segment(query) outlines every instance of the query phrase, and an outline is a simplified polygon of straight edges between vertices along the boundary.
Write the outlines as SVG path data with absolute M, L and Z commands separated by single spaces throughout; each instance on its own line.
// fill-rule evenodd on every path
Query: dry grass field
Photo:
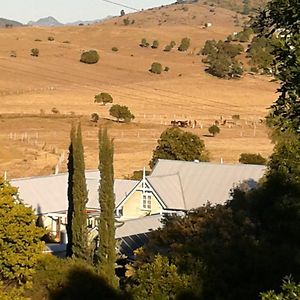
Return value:
M 266 157 L 273 150 L 265 126 L 259 122 L 267 113 L 267 109 L 276 98 L 277 84 L 270 82 L 270 78 L 260 76 L 246 75 L 240 80 L 221 80 L 204 73 L 205 66 L 197 54 L 207 39 L 224 39 L 228 34 L 241 29 L 234 26 L 233 18 L 236 13 L 217 7 L 213 13 L 210 7 L 194 3 L 184 10 L 182 5 L 175 5 L 128 15 L 130 20 L 135 20 L 135 24 L 124 26 L 122 18 L 114 18 L 101 24 L 86 26 L 50 28 L 26 28 L 0 29 L 0 172 L 7 170 L 10 178 L 47 174 L 52 173 L 58 161 L 62 161 L 60 170 L 65 170 L 65 161 L 69 139 L 69 132 L 72 121 L 81 119 L 84 133 L 84 139 L 87 168 L 97 168 L 97 128 L 89 120 L 92 113 L 97 112 L 101 118 L 100 125 L 108 126 L 110 134 L 115 138 L 115 173 L 118 178 L 128 175 L 134 170 L 147 166 L 160 133 L 175 119 L 197 120 L 199 128 L 189 129 L 203 138 L 213 161 L 237 162 L 240 152 L 260 153 Z M 109 106 L 102 106 L 93 102 L 94 95 L 102 91 L 110 93 L 118 104 L 127 105 L 136 117 L 132 124 L 121 124 L 109 120 Z M 208 127 L 216 120 L 229 119 L 235 114 L 240 114 L 241 120 L 235 125 L 221 126 L 221 133 L 214 138 L 206 136 Z M 170 52 L 161 51 L 173 39 L 178 44 L 183 37 L 191 37 L 191 48 L 182 54 L 174 49 Z M 100 61 L 94 65 L 86 65 L 79 62 L 81 51 L 95 48 L 100 53 Z M 159 61 L 164 66 L 168 66 L 170 70 L 160 75 L 151 74 L 148 70 L 154 61 Z M 161 43 L 158 49 L 144 48 L 138 47 L 142 38 L 146 38 L 150 43 L 156 38 Z M 30 56 L 31 48 L 37 48 L 41 51 L 39 57 Z M 206 22 L 212 23 L 213 27 L 203 28 Z M 60 113 L 55 115 L 51 111 L 54 106 Z M 15 51 L 18 57 L 10 57 L 11 51 Z M 120 51 L 112 52 L 111 47 L 117 47 Z M 48 41 L 48 36 L 53 36 L 55 41 Z

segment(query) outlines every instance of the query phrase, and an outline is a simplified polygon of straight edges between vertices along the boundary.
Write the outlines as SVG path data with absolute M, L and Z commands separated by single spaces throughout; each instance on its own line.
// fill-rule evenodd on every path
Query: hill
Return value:
M 40 27 L 22 27 L 9 30 L 0 29 L 0 99 L 1 103 L 0 112 L 1 131 L 0 138 L 0 172 L 7 169 L 11 177 L 52 173 L 56 163 L 65 159 L 68 146 L 70 124 L 75 119 L 80 118 L 83 126 L 87 168 L 97 168 L 97 126 L 89 121 L 91 114 L 95 112 L 101 117 L 100 124 L 108 127 L 111 135 L 115 138 L 115 170 L 117 177 L 121 177 L 148 164 L 160 133 L 174 120 L 196 120 L 198 127 L 191 130 L 202 138 L 211 154 L 211 161 L 237 162 L 241 152 L 259 152 L 266 157 L 272 150 L 272 145 L 268 137 L 268 133 L 262 121 L 275 97 L 277 85 L 267 77 L 246 74 L 241 80 L 222 80 L 204 73 L 205 66 L 197 54 L 207 39 L 223 39 L 233 32 L 239 31 L 242 27 L 235 24 L 236 12 L 218 7 L 212 11 L 211 6 L 198 3 L 181 5 L 171 5 L 110 19 L 100 24 L 86 26 Z M 109 92 L 116 103 L 128 106 L 136 118 L 133 124 L 122 124 L 109 120 L 109 105 L 105 106 L 94 103 L 94 96 L 101 92 Z M 240 115 L 240 121 L 220 126 L 222 132 L 214 139 L 208 135 L 208 127 L 212 124 L 226 119 L 231 120 L 232 115 Z M 100 61 L 94 65 L 81 64 L 79 60 L 82 50 L 95 49 L 100 53 Z M 169 67 L 169 71 L 156 76 L 148 71 L 153 61 L 158 61 L 165 67 Z M 187 52 L 176 51 L 183 37 L 191 38 L 191 46 Z M 157 49 L 139 47 L 142 38 L 146 38 L 151 45 L 154 40 L 160 41 Z M 173 39 L 177 45 L 169 53 L 162 50 Z M 32 57 L 29 51 L 37 47 L 40 51 L 39 57 Z M 247 17 L 237 14 L 242 23 L 247 21 Z M 17 57 L 10 57 L 11 51 L 15 51 Z M 129 26 L 124 23 L 125 18 L 129 18 Z M 213 26 L 207 27 L 203 25 L 209 22 Z M 49 36 L 53 37 L 55 41 L 48 41 Z M 114 46 L 119 51 L 111 51 Z
M 64 25 L 58 21 L 53 17 L 49 16 L 49 17 L 42 18 L 35 22 L 33 21 L 28 22 L 28 25 L 31 26 L 49 27 L 60 26 Z
M 7 27 L 5 28 L 10 27 L 18 27 L 23 26 L 23 24 L 19 22 L 16 21 L 3 18 L 0 18 L 0 28 Z

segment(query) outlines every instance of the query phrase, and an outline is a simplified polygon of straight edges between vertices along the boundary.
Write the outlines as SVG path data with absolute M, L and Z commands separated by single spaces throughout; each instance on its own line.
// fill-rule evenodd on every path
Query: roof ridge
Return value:
M 184 209 L 187 210 L 186 202 L 185 199 L 184 192 L 181 179 L 180 174 L 178 171 L 177 175 L 179 179 L 180 187 L 181 192 L 184 206 Z

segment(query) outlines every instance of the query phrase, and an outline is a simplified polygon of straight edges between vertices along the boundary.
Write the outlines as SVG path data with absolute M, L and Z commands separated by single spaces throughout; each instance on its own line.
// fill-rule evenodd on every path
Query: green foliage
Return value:
M 159 46 L 159 41 L 158 40 L 154 40 L 152 45 L 151 48 L 153 49 L 157 49 Z
M 31 56 L 36 57 L 40 56 L 39 55 L 39 49 L 35 48 L 31 49 Z
M 95 95 L 94 100 L 95 103 L 102 103 L 104 105 L 108 103 L 113 103 L 113 99 L 111 95 L 110 94 L 105 92 L 101 92 L 100 94 Z
M 200 161 L 208 161 L 208 154 L 205 148 L 204 142 L 196 135 L 189 132 L 185 132 L 179 128 L 167 128 L 161 135 L 157 146 L 153 152 L 152 158 L 149 164 L 152 170 L 158 159 L 180 160 L 189 161 L 199 160 Z
M 112 50 L 114 52 L 118 52 L 120 50 L 116 47 L 112 47 L 111 51 Z
M 97 251 L 97 256 L 98 270 L 99 274 L 106 278 L 110 285 L 117 287 L 118 283 L 115 273 L 116 252 L 115 231 L 115 205 L 114 182 L 113 156 L 114 154 L 113 141 L 108 136 L 107 129 L 99 130 L 99 170 L 101 175 L 99 193 L 99 202 L 101 211 L 100 213 L 98 233 L 99 231 L 99 247 Z
M 254 33 L 252 28 L 248 27 L 249 28 L 244 28 L 243 31 L 239 32 L 235 37 L 235 39 L 242 43 L 249 42 L 251 37 L 253 34 Z
M 268 3 L 266 7 L 257 17 L 254 23 L 254 28 L 262 36 L 269 37 L 276 29 L 279 38 L 272 51 L 275 57 L 274 72 L 275 76 L 281 82 L 281 86 L 278 91 L 279 97 L 272 107 L 271 115 L 276 121 L 276 126 L 283 130 L 292 129 L 299 134 L 300 130 L 300 88 L 299 84 L 300 68 L 300 53 L 298 50 L 300 47 L 300 25 L 299 21 L 300 17 L 299 1 L 287 0 L 273 0 Z
M 91 121 L 95 123 L 97 123 L 99 120 L 99 115 L 96 113 L 92 113 L 91 116 Z
M 39 263 L 34 276 L 32 289 L 28 292 L 31 299 L 48 299 L 63 300 L 68 299 L 77 300 L 86 299 L 87 295 L 91 299 L 116 299 L 118 300 L 123 299 L 118 291 L 110 286 L 102 277 L 97 274 L 97 270 L 95 268 L 83 261 L 75 259 L 61 259 L 54 256 L 44 256 Z
M 84 151 L 82 140 L 81 126 L 80 123 L 76 129 L 73 124 L 71 131 L 71 140 L 69 158 L 69 187 L 68 192 L 69 200 L 68 219 L 71 223 L 68 232 L 69 234 L 71 231 L 71 238 L 69 241 L 68 239 L 69 247 L 67 255 L 71 255 L 76 258 L 89 261 L 91 257 L 90 250 L 88 246 L 87 231 L 87 217 L 86 206 L 88 199 L 88 194 L 86 184 L 85 174 Z
M 226 42 L 220 41 L 216 42 L 215 40 L 208 40 L 205 44 L 203 50 L 202 48 L 201 54 L 207 56 L 203 61 L 208 64 L 207 72 L 215 76 L 222 78 L 232 78 L 243 75 L 243 69 L 241 65 L 235 58 L 238 55 L 242 53 L 244 49 L 243 49 L 242 45 L 238 45 Z
M 273 291 L 271 291 L 264 293 L 261 294 L 261 300 L 296 300 L 300 299 L 300 284 L 296 284 L 292 281 L 289 279 L 287 279 L 283 281 L 282 288 L 282 292 L 278 294 Z
M 109 111 L 110 115 L 116 118 L 117 118 L 118 122 L 121 120 L 125 122 L 129 122 L 135 118 L 136 117 L 132 114 L 127 106 L 122 106 L 118 104 L 116 104 L 111 107 Z
M 241 153 L 239 160 L 240 163 L 245 164 L 263 165 L 265 165 L 267 162 L 267 160 L 259 154 L 245 153 Z
M 140 47 L 149 47 L 149 43 L 147 42 L 146 38 L 142 38 L 140 45 Z
M 170 52 L 172 49 L 171 45 L 166 45 L 164 49 L 165 52 Z
M 24 283 L 31 280 L 36 265 L 39 258 L 41 257 L 44 246 L 44 243 L 40 240 L 45 233 L 45 230 L 36 226 L 35 223 L 36 219 L 33 211 L 31 207 L 26 207 L 18 197 L 17 189 L 12 187 L 7 181 L 0 177 L 0 280 L 20 283 Z
M 81 56 L 80 62 L 82 62 L 88 64 L 94 64 L 98 62 L 100 58 L 100 57 L 97 51 L 95 50 L 90 50 L 82 53 Z
M 130 23 L 129 17 L 123 19 L 123 24 L 126 26 L 128 26 Z
M 134 284 L 131 290 L 136 300 L 149 299 L 165 300 L 174 299 L 182 293 L 190 289 L 191 283 L 191 278 L 186 275 L 180 275 L 176 266 L 168 261 L 168 258 L 157 255 L 153 260 L 153 262 L 144 264 L 136 270 L 132 278 Z
M 213 125 L 208 128 L 209 133 L 213 135 L 214 137 L 215 135 L 220 133 L 220 129 L 217 125 Z
M 161 74 L 162 70 L 162 65 L 158 62 L 153 62 L 151 66 L 150 71 L 151 72 L 155 74 Z
M 186 37 L 182 39 L 181 42 L 181 43 L 178 48 L 179 51 L 187 51 L 190 46 L 190 39 Z
M 133 180 L 141 180 L 143 177 L 143 170 L 136 170 L 136 172 L 135 170 L 131 176 L 127 176 L 129 177 L 126 179 Z M 146 169 L 145 174 L 146 176 L 150 175 L 150 171 L 147 171 Z
M 0 280 L 0 299 L 3 300 L 30 300 L 30 298 L 24 296 L 24 289 L 21 287 L 10 287 L 4 286 L 4 285 Z

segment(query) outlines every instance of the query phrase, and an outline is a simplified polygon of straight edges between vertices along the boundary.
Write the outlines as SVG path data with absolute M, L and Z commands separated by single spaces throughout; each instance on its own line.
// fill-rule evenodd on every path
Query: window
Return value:
M 145 209 L 150 210 L 151 208 L 151 193 L 144 193 L 142 197 L 142 208 Z

